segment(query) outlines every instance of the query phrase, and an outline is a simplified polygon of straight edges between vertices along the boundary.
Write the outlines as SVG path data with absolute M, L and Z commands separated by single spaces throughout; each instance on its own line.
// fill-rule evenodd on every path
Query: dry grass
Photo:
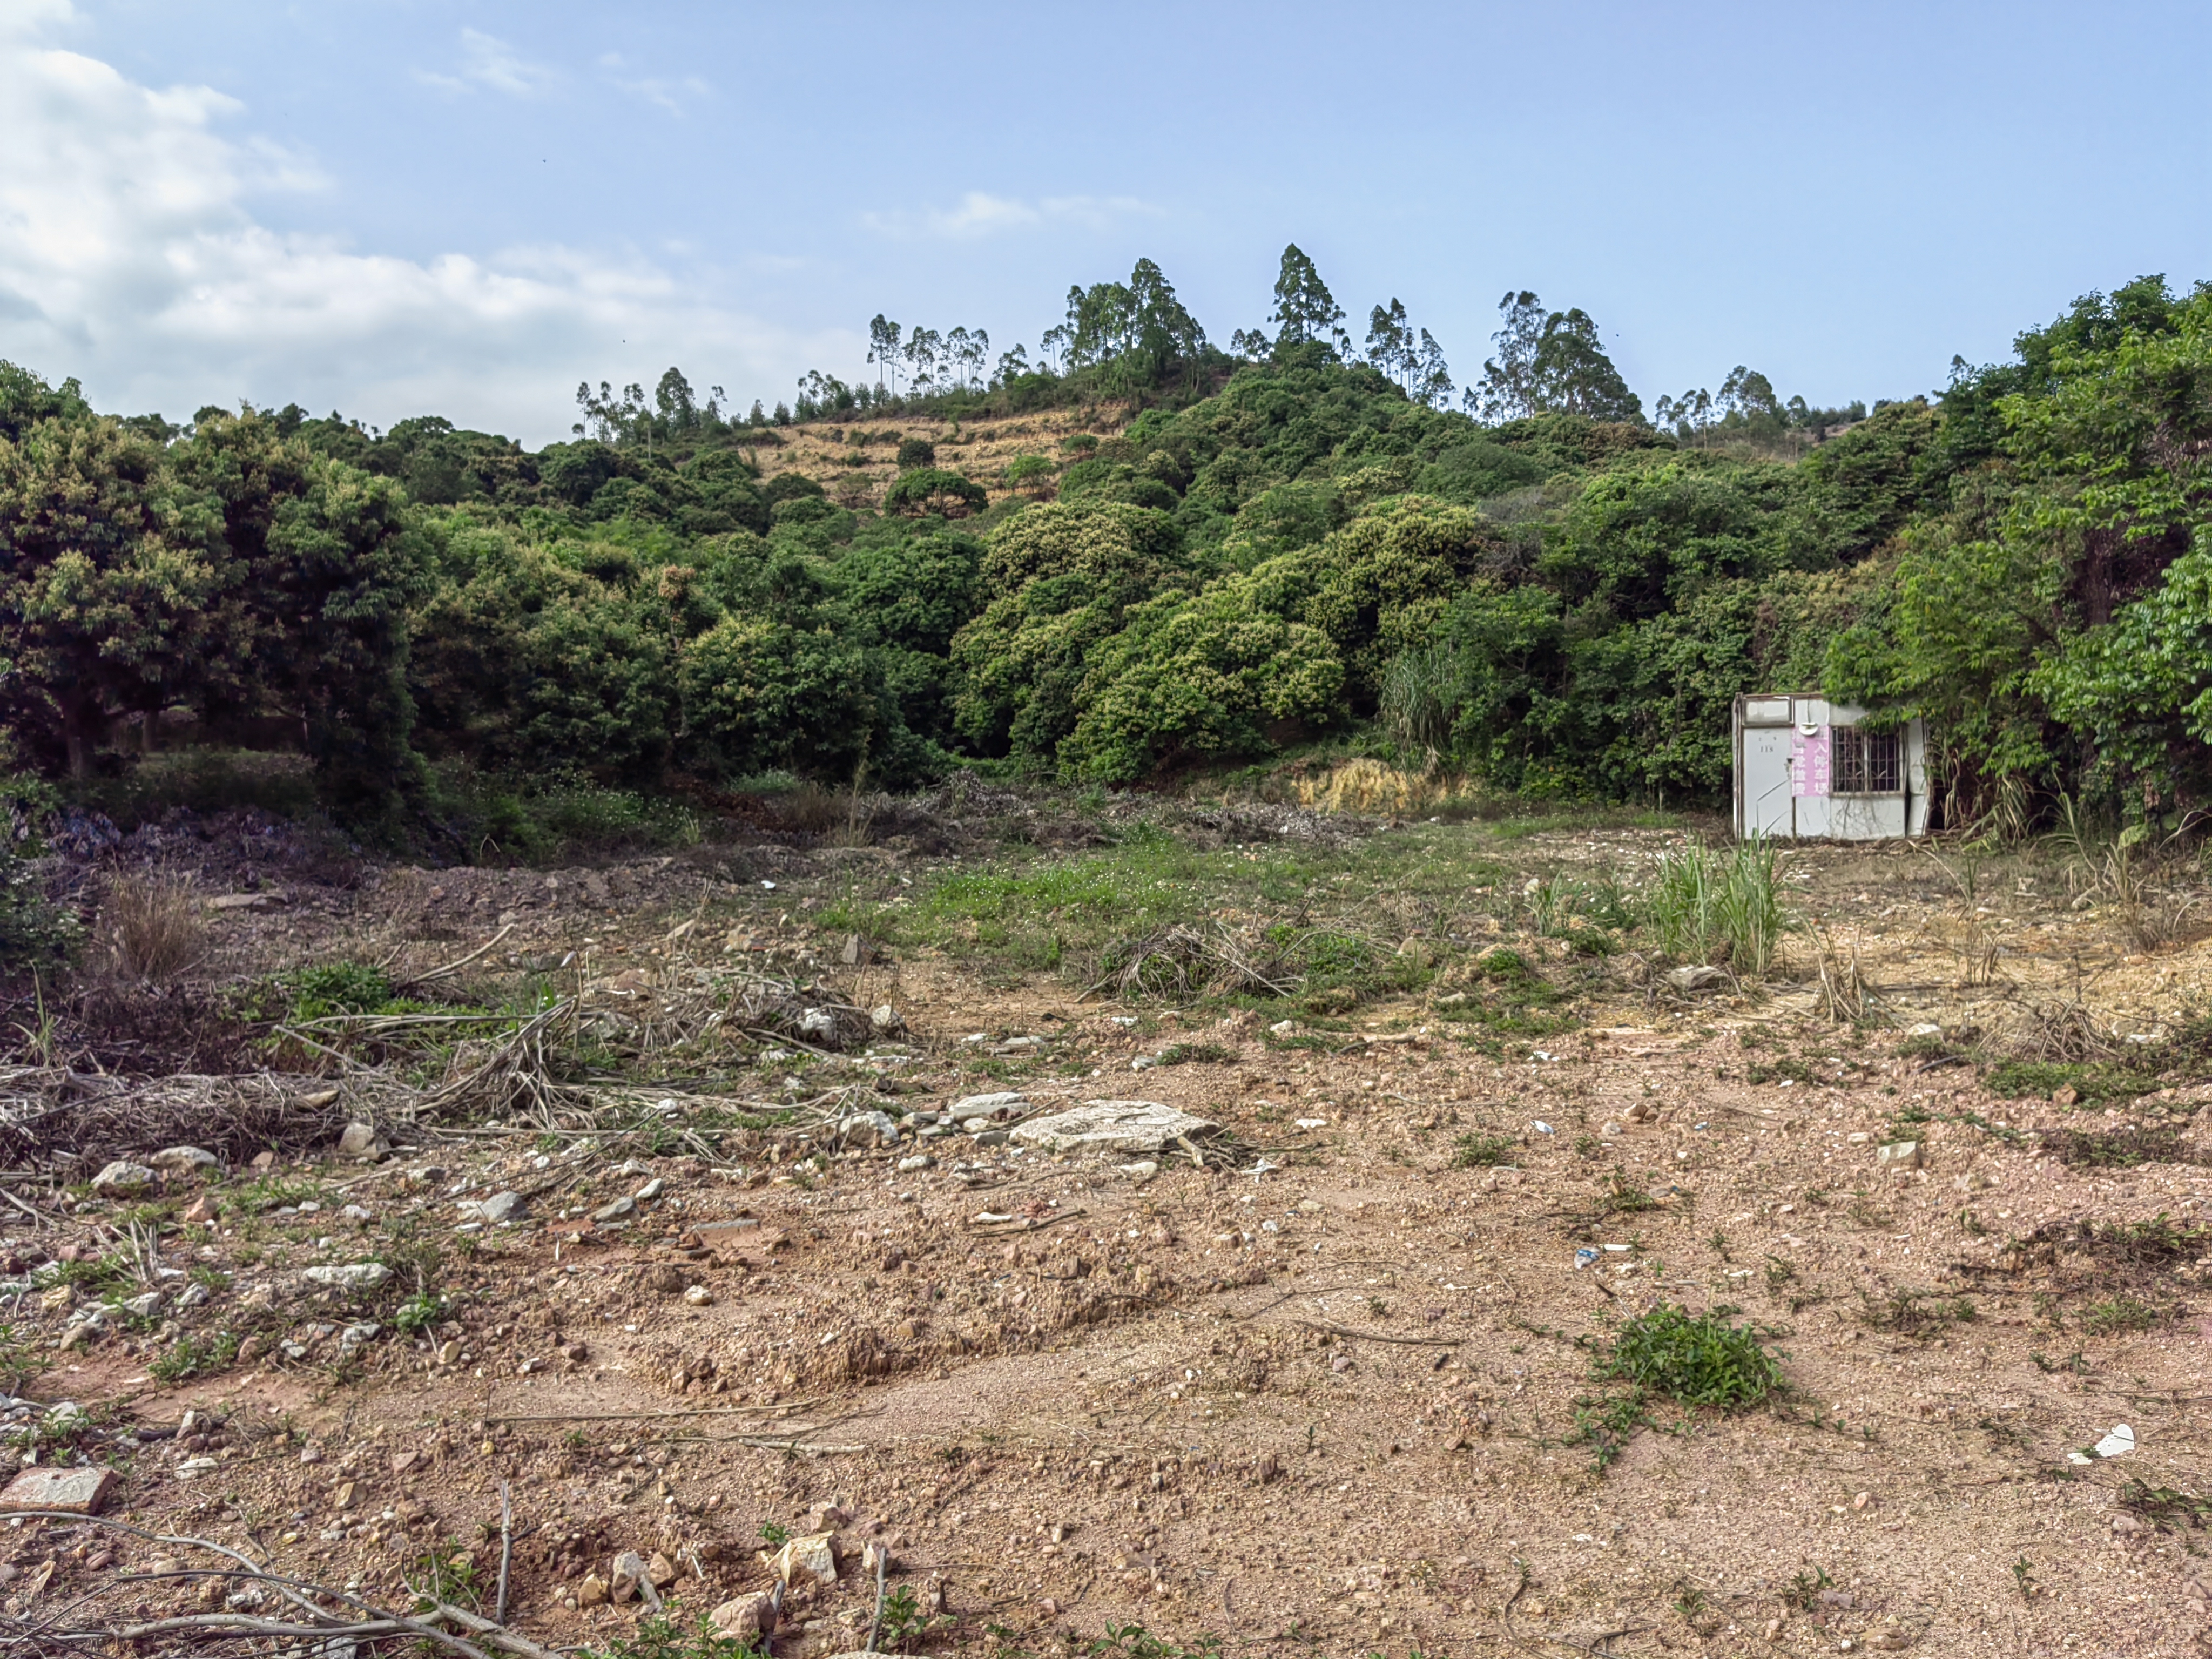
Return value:
M 107 883 L 102 902 L 100 933 L 115 970 L 130 978 L 149 981 L 167 980 L 189 970 L 206 957 L 208 931 L 194 884 L 188 878 L 166 871 L 114 877 Z
M 1298 779 L 1297 788 L 1299 805 L 1321 810 L 1370 814 L 1409 814 L 1425 811 L 1457 792 L 1461 781 L 1445 775 L 1425 775 L 1394 768 L 1364 757 L 1345 763 L 1321 776 Z

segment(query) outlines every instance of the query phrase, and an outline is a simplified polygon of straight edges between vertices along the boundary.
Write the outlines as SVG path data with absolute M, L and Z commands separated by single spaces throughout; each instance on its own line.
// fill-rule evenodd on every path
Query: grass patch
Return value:
M 1662 1303 L 1648 1312 L 1619 1323 L 1592 1368 L 1592 1380 L 1622 1386 L 1620 1393 L 1578 1401 L 1575 1427 L 1565 1443 L 1589 1445 L 1600 1472 L 1618 1457 L 1636 1428 L 1649 1425 L 1650 1407 L 1663 1400 L 1686 1408 L 1737 1413 L 1765 1404 L 1785 1387 L 1778 1362 L 1765 1344 L 1761 1329 L 1729 1322 L 1738 1310 L 1723 1305 L 1695 1316 L 1680 1305 Z
M 2158 1126 L 2130 1126 L 2114 1131 L 2090 1132 L 2066 1128 L 2045 1139 L 2045 1149 L 2055 1152 L 2063 1163 L 2078 1167 L 2129 1168 L 2148 1163 L 2197 1163 L 2183 1145 L 2179 1127 Z
M 1160 1052 L 1154 1062 L 1159 1066 L 1168 1066 L 1194 1063 L 1220 1063 L 1234 1060 L 1235 1053 L 1218 1044 L 1200 1042 L 1173 1044 Z
M 1725 965 L 1741 975 L 1762 975 L 1772 967 L 1784 933 L 1797 925 L 1782 901 L 1772 845 L 1756 838 L 1718 852 L 1700 842 L 1660 855 L 1654 880 L 1644 899 L 1644 919 L 1664 955 L 1679 961 L 1702 965 Z
M 242 1339 L 235 1333 L 222 1331 L 205 1335 L 186 1334 L 147 1365 L 149 1374 L 162 1384 L 173 1386 L 199 1376 L 215 1374 L 228 1369 L 235 1358 Z
M 2165 1313 L 2148 1304 L 2132 1297 L 2119 1296 L 2094 1304 L 2081 1310 L 2077 1319 L 2084 1334 L 2097 1336 L 2137 1334 L 2150 1330 L 2165 1321 Z
M 1494 1167 L 1510 1164 L 1516 1151 L 1516 1142 L 1506 1135 L 1484 1133 L 1474 1133 L 1460 1137 L 1455 1144 L 1451 1167 L 1462 1169 Z

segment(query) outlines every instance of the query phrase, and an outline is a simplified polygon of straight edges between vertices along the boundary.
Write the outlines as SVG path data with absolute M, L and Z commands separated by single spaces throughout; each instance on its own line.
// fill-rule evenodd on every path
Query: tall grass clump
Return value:
M 1665 955 L 1684 962 L 1728 966 L 1740 975 L 1759 976 L 1769 971 L 1778 955 L 1783 935 L 1795 926 L 1779 890 L 1774 848 L 1765 837 L 1750 837 L 1722 852 L 1699 842 L 1660 855 L 1654 881 L 1645 899 L 1645 918 Z
M 1379 689 L 1379 709 L 1385 728 L 1405 750 L 1421 752 L 1431 770 L 1451 748 L 1455 728 L 1471 688 L 1470 667 L 1464 653 L 1450 644 L 1439 642 L 1403 650 L 1386 664 Z
M 108 882 L 101 906 L 102 931 L 115 969 L 128 977 L 150 981 L 167 979 L 198 964 L 207 954 L 206 928 L 197 892 L 188 877 L 167 871 L 118 876 Z

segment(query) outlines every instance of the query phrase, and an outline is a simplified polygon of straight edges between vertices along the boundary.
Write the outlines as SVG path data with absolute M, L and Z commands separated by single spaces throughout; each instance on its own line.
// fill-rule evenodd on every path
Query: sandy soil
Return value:
M 915 1647 L 1053 1646 L 1123 1625 L 1260 1653 L 2198 1654 L 2212 1638 L 2207 1454 L 2212 1427 L 2212 1088 L 2185 1077 L 2123 1114 L 2005 1097 L 1909 1036 L 2032 1028 L 2077 997 L 2114 1045 L 2187 1016 L 2212 953 L 2179 936 L 2145 951 L 2044 868 L 1978 872 L 1973 898 L 1924 851 L 1812 848 L 1790 855 L 1790 875 L 1844 962 L 1854 940 L 1891 1023 L 1862 1030 L 1820 1019 L 1811 957 L 1771 994 L 1666 997 L 1626 982 L 1585 1002 L 1578 1029 L 1498 1060 L 1469 1047 L 1423 1001 L 1364 1008 L 1341 1034 L 1080 1002 L 1056 981 L 1006 986 L 927 954 L 877 969 L 863 993 L 896 1002 L 908 1029 L 870 1057 L 815 1069 L 903 1112 L 991 1089 L 1019 1090 L 1038 1111 L 1092 1097 L 1158 1099 L 1222 1126 L 1212 1155 L 1060 1157 L 947 1134 L 925 1145 L 837 1151 L 781 1133 L 718 1132 L 648 1157 L 636 1141 L 528 1133 L 407 1136 L 379 1164 L 281 1165 L 322 1207 L 257 1216 L 239 1170 L 208 1183 L 218 1215 L 163 1239 L 163 1261 L 218 1269 L 203 1324 L 258 1305 L 280 1348 L 171 1387 L 146 1367 L 191 1320 L 66 1352 L 26 1392 L 92 1408 L 82 1449 L 125 1474 L 116 1516 L 244 1547 L 301 1576 L 392 1601 L 425 1551 L 450 1545 L 489 1573 L 505 1482 L 514 1510 L 513 1622 L 542 1644 L 606 1644 L 636 1626 L 638 1604 L 584 1606 L 620 1551 L 664 1555 L 687 1610 L 768 1588 L 762 1528 L 834 1530 L 849 1560 L 840 1583 L 792 1597 L 774 1651 L 832 1655 L 860 1646 L 875 1597 L 860 1549 L 887 1543 L 892 1584 L 943 1613 Z M 608 1000 L 674 994 L 701 959 L 834 963 L 802 901 L 849 854 L 768 847 L 563 872 L 395 871 L 220 922 L 233 963 L 311 961 L 342 940 L 390 937 L 426 962 L 495 933 L 515 961 L 588 951 L 568 969 Z M 1657 1403 L 1606 1462 L 1577 1422 L 1617 1387 L 1591 1378 L 1613 1325 L 1662 1303 L 1739 1309 L 1780 1353 L 1786 1392 L 1734 1416 Z M 338 1352 L 349 1304 L 296 1275 L 429 1238 L 453 1304 L 434 1328 Z M 171 1552 L 37 1522 L 9 1535 L 11 1612 L 45 1561 L 49 1599 Z M 1516 854 L 1544 870 L 1626 869 L 1666 838 L 1626 831 L 1532 837 Z M 117 1208 L 102 1204 L 0 1240 L 17 1259 L 114 1249 Z M 2056 1156 L 2062 1130 L 2118 1135 L 2154 1114 L 2179 1132 L 2151 1162 L 2098 1168 Z M 2112 1244 L 2113 1227 L 2166 1217 L 2186 1246 L 2149 1261 Z M 50 1342 L 70 1310 L 26 1291 L 12 1316 Z M 526 1197 L 508 1224 L 471 1224 L 461 1205 L 508 1190 Z M 2137 1437 L 2126 1456 L 2069 1462 L 2121 1423 Z M 1498 1166 L 1457 1167 L 1468 1136 L 1499 1136 Z M 1908 1108 L 1917 1168 L 1881 1162 Z M 1178 1041 L 1221 1057 L 1132 1070 Z M 150 1583 L 136 1598 L 151 1610 L 191 1596 Z M 684 918 L 711 918 L 711 938 L 668 939 Z M 659 1182 L 628 1217 L 589 1218 Z

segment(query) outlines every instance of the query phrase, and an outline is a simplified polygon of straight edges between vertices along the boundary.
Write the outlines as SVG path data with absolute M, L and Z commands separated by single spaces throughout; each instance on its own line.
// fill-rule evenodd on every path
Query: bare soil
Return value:
M 1364 1005 L 1334 1027 L 1293 1012 L 1103 1005 L 1068 981 L 924 950 L 853 967 L 851 1000 L 896 1007 L 904 1032 L 784 1088 L 771 1062 L 750 1097 L 846 1087 L 903 1110 L 1016 1089 L 1036 1109 L 1097 1097 L 1158 1099 L 1222 1126 L 1215 1141 L 1151 1158 L 1054 1157 L 965 1136 L 844 1151 L 775 1128 L 680 1133 L 708 1090 L 669 1053 L 667 1136 L 387 1125 L 389 1156 L 355 1167 L 321 1150 L 167 1188 L 177 1206 L 206 1187 L 217 1218 L 166 1223 L 160 1261 L 208 1273 L 208 1306 L 57 1352 L 72 1298 L 23 1288 L 10 1316 L 41 1369 L 23 1393 L 90 1410 L 74 1444 L 123 1472 L 118 1517 L 228 1544 L 303 1577 L 396 1605 L 427 1552 L 461 1549 L 483 1584 L 497 1560 L 501 1483 L 514 1503 L 513 1626 L 547 1646 L 605 1646 L 636 1628 L 639 1605 L 581 1604 L 617 1552 L 665 1554 L 690 1612 L 769 1586 L 762 1528 L 834 1529 L 852 1561 L 838 1586 L 793 1595 L 773 1648 L 785 1656 L 859 1649 L 875 1601 L 859 1551 L 877 1539 L 934 1624 L 914 1648 L 1054 1647 L 1124 1626 L 1257 1653 L 2197 1655 L 2211 1641 L 2212 1088 L 2187 1066 L 2109 1109 L 1992 1091 L 1988 1056 L 2166 1041 L 2201 1007 L 2212 951 L 2176 923 L 2083 906 L 2047 860 L 1961 865 L 1923 849 L 1811 848 L 1784 861 L 1811 932 L 1773 984 L 1676 994 L 1629 957 L 1579 984 L 1571 1030 L 1485 1053 L 1426 995 Z M 376 868 L 215 919 L 213 971 L 243 974 L 384 951 L 415 972 L 507 930 L 488 963 L 574 977 L 590 1003 L 636 1021 L 732 961 L 794 975 L 838 971 L 843 936 L 808 921 L 854 869 L 923 881 L 959 854 L 958 851 L 750 844 L 561 872 Z M 1735 1415 L 1656 1401 L 1625 1433 L 1595 1426 L 1622 1387 L 1592 1380 L 1615 1327 L 1662 1304 L 1735 1310 L 1780 1356 L 1785 1390 Z M 9 1612 L 48 1559 L 50 1600 L 171 1552 L 55 1522 L 6 1534 Z M 118 1250 L 125 1209 L 22 1183 L 9 1267 Z M 413 1261 L 452 1305 L 411 1337 L 391 1325 L 404 1271 L 368 1314 L 298 1280 L 300 1267 L 384 1258 Z M 1637 870 L 1674 836 L 1556 830 L 1504 847 L 1533 875 Z M 183 1334 L 254 1328 L 254 1358 L 165 1385 L 149 1369 Z M 1822 949 L 1875 996 L 1865 1024 L 1826 1018 L 1818 976 Z M 526 1195 L 511 1224 L 472 1224 L 460 1206 L 507 1190 Z M 2129 1455 L 2070 1462 L 2122 1423 L 2137 1437 Z M 192 1590 L 150 1582 L 125 1601 L 198 1607 Z M 1521 940 L 1547 974 L 1576 969 L 1559 940 Z M 343 1328 L 374 1317 L 380 1334 L 342 1353 Z M 1906 1139 L 1917 1167 L 1886 1167 L 1881 1148 Z M 658 1182 L 629 1217 L 590 1217 Z M 1196 1059 L 1132 1070 L 1179 1044 Z

